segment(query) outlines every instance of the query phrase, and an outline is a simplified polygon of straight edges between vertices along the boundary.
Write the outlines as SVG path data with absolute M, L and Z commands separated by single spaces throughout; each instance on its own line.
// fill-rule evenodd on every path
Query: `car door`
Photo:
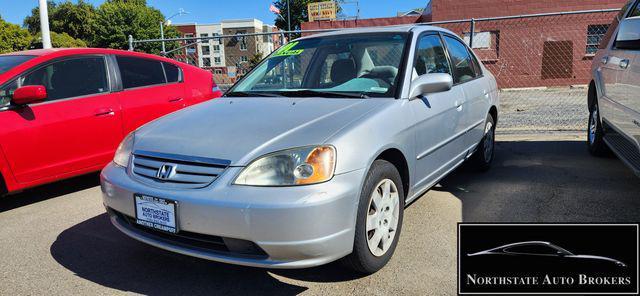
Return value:
M 127 133 L 134 130 L 144 124 L 155 119 L 172 112 L 180 109 L 186 106 L 184 95 L 183 85 L 179 81 L 175 81 L 176 75 L 168 67 L 166 73 L 162 61 L 153 59 L 130 56 L 115 56 L 119 70 L 122 87 L 123 91 L 119 93 L 120 102 L 122 107 L 124 132 Z M 171 78 L 171 82 L 167 83 L 167 77 Z
M 612 31 L 610 37 L 612 43 L 606 45 L 610 47 L 600 61 L 601 65 L 598 70 L 601 82 L 601 89 L 602 95 L 599 101 L 599 106 L 600 116 L 609 124 L 614 126 L 619 130 L 624 131 L 630 128 L 631 121 L 628 118 L 624 103 L 627 99 L 629 90 L 628 86 L 624 80 L 627 75 L 630 63 L 633 61 L 633 55 L 629 50 L 619 49 L 615 47 L 616 34 Z M 625 18 L 630 5 L 635 5 L 636 8 L 632 9 L 629 15 L 633 15 L 633 11 L 637 9 L 637 3 L 629 2 L 623 9 L 611 26 L 617 31 L 619 22 Z
M 485 124 L 490 104 L 490 86 L 483 77 L 481 68 L 467 46 L 459 39 L 445 33 L 444 38 L 451 62 L 454 79 L 454 83 L 461 86 L 465 96 L 462 106 L 462 114 L 466 132 L 465 136 L 465 148 L 470 148 L 479 143 L 484 134 Z
M 102 55 L 68 57 L 43 64 L 27 72 L 12 82 L 13 87 L 29 85 L 44 85 L 48 95 L 46 101 L 17 107 L 2 111 L 3 123 L 11 127 L 2 137 L 2 148 L 9 162 L 15 178 L 19 183 L 38 182 L 39 179 L 52 178 L 56 176 L 105 165 L 113 157 L 113 153 L 122 138 L 120 111 L 117 98 L 110 91 L 107 61 Z
M 616 120 L 615 124 L 628 136 L 634 139 L 640 145 L 640 99 L 638 95 L 640 92 L 640 48 L 637 46 L 628 46 L 623 49 L 617 50 L 621 60 L 618 65 L 621 70 L 618 85 L 620 91 L 617 97 L 617 101 L 622 115 Z M 628 14 L 626 18 L 640 18 L 640 1 L 638 1 Z
M 627 122 L 628 129 L 625 132 L 631 137 L 640 145 L 640 98 L 638 94 L 640 94 L 640 49 L 628 50 L 626 54 L 629 60 L 629 64 L 622 80 L 622 84 L 625 85 L 625 90 L 620 102 L 626 109 L 628 115 Z
M 451 90 L 439 93 L 426 94 L 420 99 L 409 100 L 409 104 L 413 114 L 417 160 L 415 169 L 416 181 L 415 186 L 418 190 L 433 183 L 444 173 L 459 163 L 464 157 L 464 134 L 466 126 L 461 108 L 465 98 L 463 86 L 455 84 Z M 430 73 L 446 73 L 451 74 L 450 64 L 440 35 L 436 33 L 427 33 L 418 37 L 415 57 L 413 63 L 413 78 Z

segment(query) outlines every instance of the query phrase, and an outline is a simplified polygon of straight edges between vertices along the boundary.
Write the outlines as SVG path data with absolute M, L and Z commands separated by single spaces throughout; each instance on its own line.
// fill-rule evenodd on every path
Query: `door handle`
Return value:
M 100 117 L 108 116 L 112 116 L 116 113 L 110 108 L 104 108 L 102 109 L 98 109 L 95 114 L 95 116 Z
M 116 113 L 110 108 L 106 109 L 101 109 L 97 111 L 95 115 L 98 117 L 111 116 L 115 115 Z
M 458 111 L 462 111 L 462 103 L 458 101 L 455 101 L 454 104 L 457 110 Z
M 179 102 L 183 100 L 183 98 L 170 98 L 168 101 L 172 103 L 177 102 Z
M 627 69 L 629 65 L 629 59 L 622 59 L 619 63 L 619 67 L 623 69 Z

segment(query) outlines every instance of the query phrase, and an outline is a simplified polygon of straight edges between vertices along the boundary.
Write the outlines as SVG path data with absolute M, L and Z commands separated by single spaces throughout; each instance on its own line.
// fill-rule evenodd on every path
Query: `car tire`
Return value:
M 471 164 L 473 168 L 479 171 L 487 171 L 490 169 L 492 162 L 494 158 L 495 142 L 495 121 L 492 115 L 490 113 L 486 119 L 484 131 L 484 135 L 481 140 L 477 147 L 476 151 L 471 159 Z
M 401 232 L 405 199 L 401 177 L 396 167 L 388 161 L 382 160 L 375 160 L 366 176 L 359 202 L 353 248 L 353 252 L 343 259 L 343 263 L 353 270 L 363 274 L 371 274 L 379 270 L 387 264 L 394 252 Z
M 599 111 L 599 107 L 597 103 L 594 103 L 592 107 L 590 108 L 590 112 L 587 133 L 587 144 L 589 152 L 594 156 L 601 157 L 609 155 L 610 151 L 608 147 L 604 142 L 603 138 L 605 133 L 600 118 Z

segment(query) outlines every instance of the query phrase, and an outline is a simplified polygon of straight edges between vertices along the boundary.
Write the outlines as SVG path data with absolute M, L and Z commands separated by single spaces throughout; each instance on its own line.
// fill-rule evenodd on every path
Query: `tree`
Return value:
M 259 51 L 250 58 L 248 62 L 249 62 L 249 66 L 251 70 L 252 69 L 258 65 L 263 59 L 263 53 Z
M 290 0 L 289 4 L 291 11 L 291 30 L 301 30 L 301 23 L 308 21 L 308 4 L 316 2 L 323 2 L 327 0 Z M 277 16 L 275 20 L 275 24 L 279 29 L 284 30 L 288 30 L 287 17 L 287 0 L 277 0 L 272 4 L 279 9 L 282 17 Z M 342 11 L 338 4 L 338 12 Z M 338 2 L 344 2 L 342 1 L 335 1 Z
M 0 53 L 3 53 L 19 51 L 27 49 L 32 40 L 31 36 L 27 30 L 19 26 L 5 21 L 0 16 Z
M 57 4 L 51 1 L 48 2 L 48 10 L 50 18 L 50 30 L 54 32 L 62 32 L 67 34 L 74 39 L 81 39 L 87 42 L 93 39 L 94 33 L 94 24 L 96 16 L 96 8 L 83 0 L 79 0 L 75 3 L 68 1 Z M 26 17 L 23 23 L 30 33 L 34 35 L 40 32 L 40 28 L 39 7 L 34 7 L 32 11 L 31 15 Z
M 80 39 L 76 39 L 72 37 L 66 33 L 58 33 L 51 31 L 50 34 L 52 46 L 56 48 L 64 48 L 83 47 L 87 47 L 87 43 Z M 30 48 L 34 49 L 37 48 L 42 48 L 42 42 L 41 31 L 34 36 L 31 43 Z
M 131 35 L 138 40 L 145 39 L 160 38 L 160 22 L 165 22 L 165 17 L 159 10 L 152 7 L 146 6 L 146 1 L 142 0 L 111 0 L 104 3 L 98 7 L 94 24 L 94 37 L 91 42 L 93 46 L 100 47 L 126 49 L 128 46 L 128 36 Z M 160 53 L 161 49 L 161 45 L 158 41 L 151 43 L 136 44 L 136 49 L 151 53 Z M 166 38 L 174 38 L 179 36 L 177 29 L 173 27 L 167 26 L 164 33 Z M 167 42 L 167 51 L 178 46 L 178 42 Z

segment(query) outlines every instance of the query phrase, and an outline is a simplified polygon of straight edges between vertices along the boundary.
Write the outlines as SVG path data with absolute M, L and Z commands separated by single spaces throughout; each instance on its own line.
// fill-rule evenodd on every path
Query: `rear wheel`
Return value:
M 472 156 L 471 163 L 474 168 L 481 171 L 485 171 L 489 170 L 494 157 L 495 141 L 495 121 L 492 115 L 489 114 L 485 123 L 484 134 L 483 138 L 478 145 L 477 149 L 474 155 Z
M 608 155 L 609 149 L 605 143 L 603 139 L 604 135 L 604 130 L 600 121 L 599 106 L 595 102 L 590 111 L 589 121 L 587 135 L 587 143 L 589 152 L 593 155 L 599 157 Z
M 400 174 L 394 165 L 384 160 L 376 160 L 369 171 L 360 197 L 354 241 L 353 252 L 342 260 L 346 265 L 355 271 L 366 274 L 370 274 L 379 270 L 387 264 L 394 252 L 400 235 L 402 224 L 404 205 L 404 194 Z

